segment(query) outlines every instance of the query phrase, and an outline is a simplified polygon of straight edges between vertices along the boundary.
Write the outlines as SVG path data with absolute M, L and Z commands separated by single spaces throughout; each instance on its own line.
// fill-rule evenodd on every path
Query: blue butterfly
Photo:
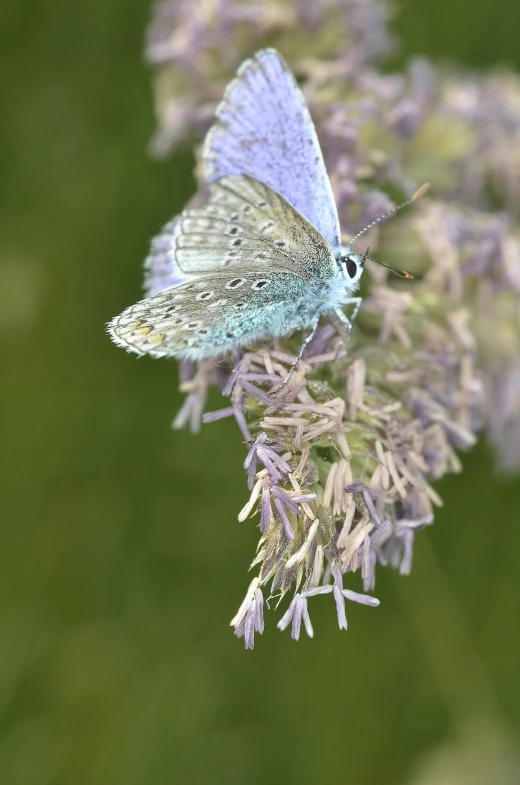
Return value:
M 362 300 L 356 294 L 367 256 L 341 244 L 337 209 L 316 132 L 304 98 L 287 64 L 276 50 L 266 48 L 244 63 L 227 89 L 205 141 L 203 157 L 210 198 L 202 208 L 187 209 L 167 225 L 154 242 L 146 262 L 150 296 L 127 309 L 109 323 L 108 330 L 115 343 L 132 352 L 158 357 L 171 356 L 195 360 L 222 355 L 235 347 L 251 346 L 263 338 L 284 336 L 299 330 L 307 330 L 306 338 L 290 370 L 289 376 L 315 333 L 321 316 L 333 313 L 349 332 Z M 380 217 L 358 234 L 354 240 L 378 221 L 409 203 L 424 192 L 424 187 L 408 201 Z M 354 306 L 349 319 L 344 312 L 344 306 Z M 413 277 L 403 271 L 394 271 L 405 277 Z

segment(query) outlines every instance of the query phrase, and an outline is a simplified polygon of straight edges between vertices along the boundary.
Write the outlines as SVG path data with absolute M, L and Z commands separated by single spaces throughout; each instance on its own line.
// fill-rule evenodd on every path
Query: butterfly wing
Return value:
M 243 63 L 234 79 L 227 88 L 223 100 L 217 109 L 215 121 L 206 138 L 203 155 L 207 181 L 216 181 L 226 175 L 249 175 L 263 182 L 282 195 L 312 224 L 319 230 L 333 248 L 340 244 L 340 231 L 336 205 L 313 122 L 302 94 L 291 71 L 279 53 L 272 49 L 265 49 Z
M 322 307 L 321 297 L 336 273 L 336 264 L 332 250 L 321 234 L 281 196 L 253 178 L 229 176 L 212 185 L 208 204 L 200 209 L 184 211 L 174 232 L 172 252 L 174 260 L 181 270 L 199 270 L 197 277 L 147 298 L 129 308 L 107 326 L 113 340 L 130 351 L 155 356 L 175 356 L 196 359 L 217 355 L 235 345 L 246 345 L 266 335 L 282 335 L 290 330 L 310 324 Z
M 191 277 L 181 271 L 172 257 L 173 240 L 182 216 L 178 215 L 165 225 L 159 234 L 152 241 L 149 253 L 144 263 L 145 273 L 145 280 L 144 287 L 147 295 L 151 296 L 167 288 L 188 281 Z
M 182 214 L 173 234 L 171 253 L 173 261 L 182 273 L 194 275 L 232 267 L 239 269 L 265 269 L 291 272 L 304 278 L 314 277 L 327 278 L 335 273 L 332 250 L 322 235 L 285 198 L 262 182 L 248 176 L 226 176 L 210 186 L 209 202 L 202 208 L 187 210 Z
M 152 242 L 150 252 L 145 262 L 145 286 L 148 294 L 153 295 L 171 286 L 193 280 L 199 276 L 232 265 L 270 265 L 274 254 L 280 255 L 280 250 L 285 242 L 286 254 L 290 255 L 289 264 L 304 263 L 299 255 L 300 237 L 291 236 L 292 221 L 290 215 L 293 209 L 279 194 L 253 178 L 228 176 L 221 179 L 218 183 L 210 185 L 208 202 L 201 208 L 187 209 L 170 221 Z M 275 237 L 282 223 L 286 229 L 286 238 Z M 319 234 L 311 228 L 310 234 Z M 305 275 L 307 270 L 301 269 L 301 274 Z
M 109 324 L 109 332 L 115 343 L 129 351 L 154 357 L 173 356 L 195 360 L 215 356 L 233 347 L 246 345 L 266 335 L 283 334 L 285 306 L 304 295 L 305 282 L 295 276 L 277 273 L 268 277 L 246 274 L 238 276 L 220 272 L 202 276 L 197 281 L 178 285 L 139 302 L 126 310 Z M 292 329 L 298 326 L 291 323 Z

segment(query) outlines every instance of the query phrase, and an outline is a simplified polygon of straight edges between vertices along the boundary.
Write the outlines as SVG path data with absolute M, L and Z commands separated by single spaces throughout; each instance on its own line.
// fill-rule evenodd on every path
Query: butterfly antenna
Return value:
M 363 267 L 366 260 L 370 260 L 387 269 L 399 276 L 410 280 L 414 280 L 414 276 L 410 273 L 404 270 L 394 268 L 373 258 L 368 255 L 369 250 L 368 247 L 366 252 L 363 256 Z
M 381 215 L 365 227 L 354 237 L 350 240 L 349 245 L 353 243 L 361 236 L 379 222 L 392 215 L 408 205 L 416 201 L 426 193 L 429 188 L 429 183 L 425 183 L 413 194 L 411 198 Z

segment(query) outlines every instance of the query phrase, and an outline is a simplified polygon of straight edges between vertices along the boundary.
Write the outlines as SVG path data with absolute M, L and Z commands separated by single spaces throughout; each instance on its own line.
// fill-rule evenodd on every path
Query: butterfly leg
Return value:
M 363 298 L 359 297 L 354 297 L 349 299 L 344 303 L 347 305 L 354 305 L 354 308 L 350 316 L 350 318 L 346 316 L 343 310 L 339 307 L 334 310 L 334 312 L 339 321 L 345 326 L 347 335 L 352 329 L 352 323 L 356 318 L 360 308 Z
M 345 328 L 345 334 L 341 337 L 343 342 L 352 329 L 352 323 L 344 313 L 341 308 L 337 308 L 334 310 L 334 314 L 338 320 Z
M 336 314 L 344 324 L 348 324 L 351 330 L 352 324 L 356 318 L 360 308 L 363 298 L 359 297 L 352 297 L 345 301 L 344 305 L 354 305 L 353 311 L 348 319 L 342 310 L 338 308 L 336 311 Z
M 359 311 L 362 301 L 362 297 L 354 297 L 347 300 L 345 304 L 349 305 L 353 303 L 354 308 L 350 318 L 346 316 L 341 308 L 336 308 L 334 313 L 337 318 L 345 328 L 345 332 L 340 341 L 338 348 L 338 354 L 341 351 L 343 344 L 350 333 L 352 329 L 352 323 L 355 319 Z
M 318 327 L 319 319 L 318 317 L 313 323 L 311 331 L 307 336 L 304 341 L 296 357 L 289 370 L 287 375 L 282 384 L 280 388 L 281 389 L 287 384 L 298 363 L 302 357 L 305 349 L 311 341 L 315 335 Z

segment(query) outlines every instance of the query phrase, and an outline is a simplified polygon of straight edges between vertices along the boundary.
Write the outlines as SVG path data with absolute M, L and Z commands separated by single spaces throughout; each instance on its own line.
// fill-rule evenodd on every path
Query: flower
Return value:
M 287 461 L 280 457 L 277 453 L 282 450 L 281 445 L 275 444 L 272 446 L 267 445 L 267 435 L 264 433 L 259 433 L 244 462 L 244 467 L 248 472 L 248 487 L 252 489 L 258 463 L 263 463 L 272 481 L 276 482 L 289 473 L 291 468 Z
M 255 578 L 250 585 L 248 592 L 240 608 L 236 615 L 230 623 L 235 629 L 235 636 L 244 638 L 246 649 L 253 649 L 255 631 L 262 635 L 264 630 L 263 605 L 263 596 L 260 588 L 258 588 L 258 579 Z
M 307 597 L 297 593 L 292 600 L 288 609 L 277 625 L 278 629 L 283 631 L 292 621 L 291 637 L 295 640 L 299 640 L 302 619 L 303 620 L 305 629 L 308 636 L 312 638 L 314 634 L 308 610 Z
M 520 468 L 520 239 L 518 223 L 520 168 L 520 77 L 507 73 L 478 76 L 437 70 L 424 59 L 413 60 L 403 74 L 379 74 L 375 65 L 392 43 L 385 27 L 386 5 L 375 0 L 249 2 L 245 0 L 209 1 L 196 17 L 187 3 L 168 0 L 157 5 L 148 34 L 147 57 L 153 66 L 158 122 L 154 150 L 165 154 L 183 139 L 198 144 L 210 123 L 215 105 L 239 61 L 267 43 L 281 49 L 301 79 L 326 158 L 344 233 L 350 237 L 392 206 L 395 196 L 412 193 L 425 180 L 430 180 L 432 196 L 367 233 L 368 243 L 384 261 L 412 271 L 416 281 L 391 280 L 384 269 L 372 268 L 363 305 L 346 343 L 333 324 L 321 325 L 288 383 L 280 389 L 302 341 L 301 336 L 266 342 L 225 362 L 182 366 L 181 388 L 189 394 L 174 424 L 178 427 L 234 416 L 246 445 L 245 467 L 250 497 L 238 516 L 241 522 L 258 514 L 260 541 L 252 567 L 258 572 L 232 625 L 247 647 L 253 649 L 255 632 L 264 632 L 262 587 L 270 583 L 270 596 L 281 601 L 291 589 L 295 592 L 278 625 L 298 640 L 302 625 L 312 638 L 308 598 L 331 593 L 335 601 L 340 630 L 347 628 L 345 600 L 376 606 L 379 600 L 342 587 L 344 580 L 359 572 L 366 592 L 374 590 L 378 568 L 391 565 L 407 576 L 411 569 L 415 534 L 434 522 L 434 509 L 443 504 L 433 484 L 447 473 L 462 471 L 458 452 L 472 448 L 480 432 L 487 432 L 497 449 L 499 466 L 511 471 Z M 171 273 L 160 237 L 148 258 L 146 286 L 150 294 L 171 283 Z M 223 409 L 203 414 L 206 389 L 215 384 L 231 401 Z M 173 230 L 175 219 L 165 228 L 164 237 Z M 202 181 L 197 200 L 205 199 Z
M 277 625 L 278 629 L 284 631 L 291 622 L 292 624 L 291 637 L 295 640 L 299 640 L 302 619 L 303 621 L 308 637 L 313 637 L 314 634 L 308 611 L 307 599 L 312 596 L 332 593 L 335 601 L 339 628 L 346 630 L 348 625 L 345 610 L 345 599 L 362 604 L 374 607 L 379 606 L 379 599 L 343 589 L 341 569 L 337 566 L 332 568 L 335 583 L 307 589 L 301 593 L 296 594 L 290 604 L 288 609 Z
M 386 4 L 375 0 L 266 0 L 260 3 L 243 0 L 208 0 L 193 13 L 191 0 L 164 0 L 155 5 L 148 30 L 145 51 L 146 59 L 155 68 L 154 83 L 158 129 L 151 143 L 152 153 L 159 156 L 167 154 L 187 138 L 201 140 L 212 120 L 214 111 L 226 85 L 240 63 L 256 49 L 269 45 L 288 53 L 296 48 L 315 57 L 342 58 L 347 50 L 349 69 L 354 70 L 392 50 L 392 41 L 385 24 L 388 13 Z

